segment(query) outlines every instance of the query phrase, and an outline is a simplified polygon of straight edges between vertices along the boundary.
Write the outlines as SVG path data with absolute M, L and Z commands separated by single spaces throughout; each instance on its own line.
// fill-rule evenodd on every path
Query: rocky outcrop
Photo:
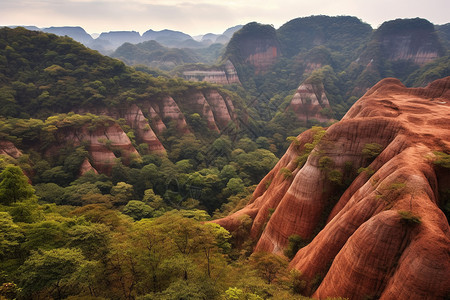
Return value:
M 118 124 L 112 122 L 102 126 L 98 126 L 89 129 L 87 125 L 80 128 L 72 127 L 65 127 L 58 130 L 55 135 L 57 143 L 47 151 L 47 156 L 53 153 L 62 145 L 70 143 L 76 146 L 85 144 L 90 156 L 90 164 L 97 172 L 110 174 L 116 158 L 122 158 L 124 163 L 128 163 L 133 159 L 139 157 L 139 154 L 134 147 L 128 137 Z M 89 170 L 89 165 L 84 165 L 80 171 L 81 173 L 86 166 Z
M 240 84 L 238 76 L 233 64 L 228 60 L 222 67 L 216 69 L 200 70 L 191 70 L 182 72 L 182 77 L 187 80 L 192 81 L 202 81 L 219 84 L 227 85 L 235 83 Z
M 224 97 L 216 90 L 211 89 L 204 92 L 204 95 L 209 104 L 211 110 L 214 117 L 214 121 L 216 125 L 219 129 L 226 127 L 231 120 L 235 120 L 234 109 L 231 99 Z
M 199 91 L 195 91 L 197 92 L 190 93 L 187 103 L 191 110 L 198 113 L 204 117 L 204 119 L 206 119 L 209 129 L 215 131 L 219 132 L 219 130 L 215 121 L 214 115 L 209 104 L 206 100 L 205 96 Z
M 255 48 L 255 52 L 249 55 L 244 61 L 255 67 L 255 74 L 261 73 L 266 71 L 275 63 L 278 56 L 278 47 L 269 45 L 264 43 L 265 42 L 260 42 L 258 46 Z
M 92 166 L 88 159 L 86 158 L 83 162 L 80 167 L 79 176 L 81 176 L 91 171 L 95 173 L 96 174 L 98 174 L 97 170 L 93 167 Z
M 330 118 L 323 114 L 323 110 L 327 109 L 331 111 L 331 108 L 327 97 L 325 93 L 325 89 L 322 83 L 313 84 L 305 82 L 300 85 L 294 95 L 288 108 L 292 109 L 295 113 L 298 119 L 307 122 L 313 119 L 317 120 L 321 122 L 325 122 L 330 120 Z
M 148 119 L 144 117 L 144 116 L 140 108 L 136 105 L 132 105 L 126 112 L 124 116 L 126 121 L 130 126 L 134 130 L 139 142 L 147 144 L 150 152 L 155 153 L 165 153 L 165 149 L 150 126 Z
M 180 132 L 188 133 L 189 131 L 184 115 L 178 105 L 175 101 L 171 96 L 164 96 L 164 97 L 150 101 L 145 101 L 140 104 L 144 113 L 144 114 L 148 114 L 151 123 L 157 134 L 163 133 L 161 132 L 166 129 L 169 124 L 163 123 L 173 120 L 176 122 L 177 128 Z
M 97 115 L 106 115 L 118 119 L 122 118 L 125 119 L 126 124 L 132 128 L 136 136 L 136 141 L 139 143 L 144 143 L 148 145 L 149 151 L 156 154 L 160 154 L 165 153 L 165 149 L 161 143 L 150 125 L 149 121 L 144 115 L 142 111 L 136 104 L 133 104 L 128 106 L 116 109 L 117 108 L 109 108 L 101 107 L 86 109 L 79 109 L 75 112 L 83 114 L 86 113 L 93 113 Z M 158 131 L 161 127 L 157 127 Z
M 423 65 L 439 57 L 443 54 L 443 48 L 439 41 L 433 25 L 429 21 L 417 18 L 415 19 L 409 19 L 389 21 L 382 24 L 375 35 L 375 39 L 380 42 L 387 59 L 391 61 L 408 60 L 420 65 Z
M 124 119 L 126 124 L 132 128 L 135 135 L 135 139 L 138 144 L 144 143 L 148 145 L 149 152 L 157 154 L 164 154 L 165 150 L 157 135 L 161 135 L 169 126 L 171 122 L 175 122 L 178 131 L 184 133 L 191 133 L 184 114 L 189 115 L 197 112 L 207 123 L 209 129 L 218 132 L 225 128 L 231 122 L 236 120 L 234 105 L 230 97 L 225 94 L 222 95 L 218 90 L 210 88 L 208 89 L 193 89 L 188 91 L 175 99 L 168 95 L 139 101 L 133 104 L 116 108 L 94 107 L 75 110 L 79 114 L 92 113 L 99 115 L 106 115 L 118 119 Z
M 337 296 L 353 299 L 373 298 L 388 299 L 443 299 L 450 291 L 450 227 L 442 209 L 448 199 L 440 198 L 439 190 L 448 189 L 449 170 L 434 163 L 438 151 L 450 154 L 450 76 L 432 83 L 426 88 L 408 89 L 395 79 L 385 79 L 368 91 L 349 111 L 341 121 L 324 130 L 316 128 L 301 134 L 276 166 L 259 184 L 249 204 L 241 210 L 216 222 L 231 230 L 238 229 L 243 215 L 249 215 L 254 221 L 249 235 L 256 241 L 255 251 L 268 251 L 282 255 L 291 235 L 298 234 L 309 243 L 298 251 L 289 266 L 299 270 L 307 283 L 304 293 L 320 299 Z
M 22 155 L 22 153 L 12 142 L 4 140 L 0 141 L 0 155 L 5 155 L 12 158 L 16 159 Z
M 280 47 L 275 29 L 269 25 L 264 25 L 254 22 L 246 24 L 246 25 L 234 34 L 227 47 L 224 57 L 228 57 L 234 65 L 234 66 L 243 68 L 247 65 L 253 67 L 255 74 L 267 72 L 276 61 L 280 54 L 279 51 Z

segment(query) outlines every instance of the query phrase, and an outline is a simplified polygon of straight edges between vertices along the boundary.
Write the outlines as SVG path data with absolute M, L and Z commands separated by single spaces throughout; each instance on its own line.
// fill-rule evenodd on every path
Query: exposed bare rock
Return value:
M 153 153 L 165 153 L 165 150 L 158 138 L 151 128 L 148 121 L 144 116 L 140 108 L 136 105 L 132 105 L 125 113 L 125 119 L 130 126 L 134 129 L 136 134 L 139 141 L 144 143 L 149 146 L 149 151 Z
M 93 167 L 92 166 L 88 159 L 86 158 L 83 162 L 81 166 L 80 165 L 80 170 L 79 175 L 81 176 L 88 172 L 92 171 L 93 172 L 96 174 L 98 174 L 97 170 Z
M 194 112 L 199 113 L 205 119 L 206 119 L 209 129 L 213 130 L 218 132 L 219 130 L 215 121 L 214 115 L 211 108 L 204 95 L 199 91 L 194 92 L 189 94 L 189 99 L 186 99 L 187 103 L 184 104 L 188 106 L 189 106 L 190 110 Z
M 282 255 L 290 235 L 297 234 L 310 243 L 299 250 L 289 265 L 299 270 L 307 284 L 305 293 L 319 299 L 336 296 L 352 299 L 376 298 L 385 299 L 443 299 L 450 291 L 450 227 L 442 209 L 448 199 L 440 198 L 439 190 L 450 188 L 450 171 L 433 163 L 436 158 L 435 150 L 450 154 L 450 77 L 433 82 L 426 88 L 408 89 L 395 79 L 385 79 L 368 91 L 349 111 L 342 120 L 324 131 L 316 128 L 301 134 L 274 168 L 259 184 L 249 204 L 241 210 L 216 222 L 231 230 L 237 230 L 244 214 L 254 219 L 250 234 L 256 242 L 255 251 L 268 251 Z M 370 145 L 380 147 L 376 154 L 366 151 Z M 361 167 L 365 167 L 359 175 L 355 171 Z
M 167 128 L 159 116 L 151 105 L 145 105 L 143 106 L 147 108 L 147 110 L 149 117 L 152 121 L 152 126 L 154 130 L 157 134 L 161 134 Z
M 118 124 L 113 123 L 108 126 L 100 126 L 91 131 L 85 126 L 81 128 L 76 128 L 70 127 L 61 129 L 56 133 L 58 142 L 69 142 L 75 145 L 79 145 L 83 143 L 87 143 L 87 149 L 89 152 L 91 159 L 90 163 L 98 172 L 109 174 L 115 162 L 116 156 L 113 152 L 117 151 L 126 163 L 135 157 L 139 157 L 138 153 L 131 143 L 130 139 L 128 137 Z M 50 153 L 54 152 L 54 149 L 50 149 L 46 152 Z M 58 144 L 52 148 L 58 148 Z
M 16 159 L 22 155 L 22 152 L 18 149 L 16 147 L 12 142 L 3 140 L 1 141 L 0 142 L 0 155 L 6 155 L 15 159 Z
M 219 84 L 227 85 L 235 83 L 240 84 L 240 80 L 239 79 L 235 68 L 231 61 L 227 60 L 225 64 L 221 67 L 205 70 L 193 70 L 183 71 L 182 74 L 183 78 L 190 81 L 202 81 Z
M 298 88 L 292 99 L 292 100 L 289 106 L 295 113 L 298 119 L 302 120 L 307 122 L 312 119 L 315 119 L 321 122 L 325 122 L 331 119 L 322 113 L 323 109 L 327 109 L 331 110 L 329 102 L 327 96 L 326 96 L 324 87 L 322 83 L 315 84 L 311 83 L 302 83 Z
M 230 60 L 227 60 L 224 66 L 225 68 L 225 72 L 227 76 L 227 78 L 228 84 L 232 84 L 235 83 L 240 84 L 240 81 L 236 70 L 233 64 Z
M 268 70 L 275 62 L 278 56 L 278 48 L 274 46 L 268 46 L 264 45 L 260 47 L 257 47 L 255 53 L 250 54 L 245 60 L 248 63 L 254 66 L 256 74 L 264 72 Z
M 220 95 L 217 90 L 207 90 L 204 95 L 208 102 L 213 114 L 216 123 L 218 128 L 223 128 L 231 121 L 235 119 L 234 114 L 234 106 L 230 105 L 231 101 L 226 101 L 225 98 Z
M 105 115 L 110 116 L 116 119 L 124 118 L 128 126 L 135 130 L 136 138 L 137 142 L 144 143 L 148 145 L 150 152 L 158 154 L 165 153 L 165 150 L 152 128 L 148 120 L 144 115 L 141 109 L 137 105 L 133 104 L 128 106 L 117 109 L 102 107 L 93 108 L 87 109 L 80 109 L 76 111 L 81 114 L 88 113 L 93 113 L 99 115 Z M 157 124 L 156 129 L 160 130 L 161 126 L 158 127 L 159 124 Z M 144 103 L 143 107 L 147 107 Z M 152 115 L 150 112 L 149 114 L 151 117 Z M 148 105 L 150 108 L 152 107 Z
M 166 96 L 161 99 L 156 99 L 153 101 L 148 101 L 143 103 L 142 105 L 144 112 L 148 112 L 151 117 L 151 124 L 155 123 L 157 128 L 159 128 L 158 131 L 167 127 L 169 125 L 164 123 L 163 119 L 164 120 L 176 120 L 178 130 L 187 133 L 189 132 L 186 121 L 183 114 L 178 105 L 171 96 Z

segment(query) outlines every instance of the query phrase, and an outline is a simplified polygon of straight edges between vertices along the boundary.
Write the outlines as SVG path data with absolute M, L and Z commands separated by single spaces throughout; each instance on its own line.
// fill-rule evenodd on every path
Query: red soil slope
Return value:
M 299 250 L 289 266 L 300 270 L 308 284 L 305 292 L 319 299 L 335 296 L 362 299 L 369 297 L 385 299 L 442 299 L 450 293 L 450 229 L 446 217 L 441 209 L 446 204 L 438 192 L 450 189 L 450 170 L 435 163 L 437 159 L 435 151 L 450 153 L 450 77 L 435 81 L 426 88 L 406 88 L 396 79 L 383 79 L 358 100 L 342 120 L 323 131 L 316 129 L 301 134 L 274 168 L 262 181 L 255 191 L 251 202 L 241 210 L 216 222 L 232 231 L 239 227 L 242 215 L 248 215 L 254 220 L 250 234 L 256 243 L 255 251 L 268 251 L 282 255 L 290 235 L 297 234 L 311 243 Z M 379 155 L 372 157 L 366 150 L 375 143 L 381 146 Z M 359 174 L 355 170 L 366 166 Z

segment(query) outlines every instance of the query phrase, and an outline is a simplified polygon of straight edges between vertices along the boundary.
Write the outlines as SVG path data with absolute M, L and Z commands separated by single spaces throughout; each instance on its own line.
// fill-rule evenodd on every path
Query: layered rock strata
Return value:
M 288 108 L 292 109 L 295 113 L 298 119 L 307 122 L 313 119 L 317 120 L 321 122 L 325 122 L 331 120 L 323 112 L 325 108 L 331 111 L 331 108 L 322 83 L 318 84 L 306 83 L 302 83 L 298 88 L 292 99 L 290 104 Z
M 298 251 L 289 266 L 299 270 L 307 283 L 304 293 L 320 299 L 338 296 L 354 299 L 374 298 L 387 299 L 443 299 L 450 291 L 450 227 L 442 209 L 448 202 L 443 191 L 450 189 L 450 170 L 438 162 L 440 153 L 450 154 L 450 77 L 433 82 L 425 88 L 407 88 L 395 79 L 382 80 L 357 101 L 341 121 L 324 130 L 316 128 L 300 135 L 280 161 L 258 186 L 249 204 L 241 210 L 216 222 L 232 231 L 238 229 L 244 214 L 253 219 L 250 235 L 256 242 L 255 251 L 268 251 L 282 255 L 291 235 L 297 234 L 310 243 Z

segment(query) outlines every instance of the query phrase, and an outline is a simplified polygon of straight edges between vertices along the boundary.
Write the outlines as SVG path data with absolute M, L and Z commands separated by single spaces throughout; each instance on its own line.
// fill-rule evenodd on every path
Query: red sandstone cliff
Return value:
M 450 291 L 450 230 L 448 222 L 441 208 L 445 204 L 437 191 L 448 189 L 450 185 L 450 171 L 433 163 L 436 158 L 434 151 L 450 153 L 450 77 L 433 82 L 426 88 L 408 89 L 395 79 L 382 80 L 357 101 L 341 121 L 328 128 L 325 133 L 317 129 L 302 133 L 274 168 L 259 184 L 249 204 L 241 210 L 225 218 L 214 221 L 231 230 L 237 229 L 242 215 L 249 215 L 253 220 L 250 236 L 256 241 L 255 251 L 268 251 L 282 254 L 290 235 L 297 234 L 311 242 L 299 250 L 291 262 L 290 267 L 300 270 L 308 284 L 305 292 L 317 298 L 340 296 L 356 299 L 372 298 L 389 299 L 443 299 Z M 381 146 L 379 155 L 372 159 L 362 150 L 375 143 Z M 355 170 L 361 167 L 366 167 L 358 176 Z M 339 173 L 344 178 L 339 182 Z M 346 179 L 352 180 L 345 186 Z
M 91 158 L 90 162 L 84 161 L 79 172 L 82 173 L 92 170 L 108 174 L 110 173 L 117 157 L 123 157 L 125 164 L 134 158 L 139 157 L 139 155 L 128 137 L 118 124 L 113 123 L 103 126 L 98 126 L 93 130 L 88 129 L 88 125 L 80 128 L 72 127 L 61 128 L 55 133 L 56 141 L 52 147 L 46 152 L 49 156 L 61 146 L 69 142 L 75 146 L 85 144 Z
M 77 110 L 76 112 L 81 114 L 88 113 L 93 113 L 99 115 L 107 115 L 117 119 L 123 118 L 128 126 L 130 126 L 134 131 L 137 143 L 146 143 L 151 153 L 165 153 L 165 150 L 158 137 L 166 129 L 171 121 L 175 121 L 179 132 L 189 133 L 190 130 L 185 118 L 185 114 L 198 113 L 201 117 L 205 119 L 210 129 L 217 132 L 226 127 L 228 123 L 236 120 L 234 105 L 230 97 L 222 94 L 215 89 L 205 89 L 188 91 L 184 95 L 174 98 L 170 96 L 166 96 L 138 101 L 134 104 L 129 105 L 118 108 L 107 108 L 101 107 Z
M 279 54 L 278 47 L 276 46 L 268 45 L 263 42 L 258 41 L 259 43 L 255 48 L 255 52 L 251 54 L 245 59 L 245 63 L 246 62 L 255 67 L 255 72 L 256 74 L 265 72 L 275 63 L 277 58 Z
M 298 119 L 307 122 L 313 119 L 317 120 L 321 122 L 325 122 L 330 120 L 330 118 L 323 114 L 323 109 L 331 109 L 327 96 L 326 96 L 324 87 L 322 83 L 317 84 L 307 83 L 302 83 L 298 88 L 291 101 L 288 107 L 294 111 Z

